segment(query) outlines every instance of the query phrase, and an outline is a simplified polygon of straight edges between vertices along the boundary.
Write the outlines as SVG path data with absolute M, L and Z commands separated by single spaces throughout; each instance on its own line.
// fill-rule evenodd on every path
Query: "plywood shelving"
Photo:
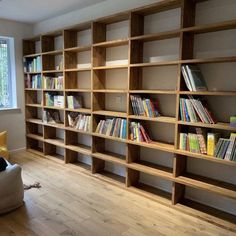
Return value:
M 179 121 L 179 103 L 180 97 L 188 95 L 207 96 L 225 99 L 225 97 L 236 97 L 236 91 L 220 91 L 192 92 L 186 90 L 181 73 L 181 66 L 185 64 L 194 64 L 231 63 L 236 62 L 236 56 L 224 56 L 205 58 L 194 58 L 193 54 L 194 40 L 194 35 L 203 34 L 226 30 L 236 29 L 236 19 L 203 25 L 195 25 L 195 17 L 196 5 L 202 2 L 193 0 L 165 0 L 152 5 L 90 22 L 67 29 L 24 40 L 23 45 L 24 60 L 41 57 L 42 71 L 34 72 L 25 72 L 25 77 L 37 74 L 54 76 L 61 75 L 64 81 L 62 89 L 44 89 L 43 80 L 41 88 L 25 88 L 26 130 L 27 147 L 29 151 L 62 163 L 69 163 L 82 168 L 89 174 L 101 179 L 152 199 L 168 204 L 176 204 L 176 209 L 184 209 L 184 205 L 190 205 L 185 195 L 185 188 L 189 187 L 223 196 L 232 199 L 236 200 L 236 185 L 193 174 L 187 172 L 187 162 L 191 159 L 213 163 L 228 167 L 236 167 L 236 163 L 219 159 L 205 155 L 179 150 L 179 132 L 190 127 L 201 127 L 205 129 L 215 129 L 224 132 L 236 132 L 226 121 L 215 124 L 194 123 Z M 143 116 L 136 116 L 132 113 L 130 95 L 141 95 L 173 97 L 174 107 L 172 112 L 156 118 L 151 118 Z M 146 124 L 165 125 L 173 127 L 172 140 L 161 141 L 157 136 L 157 140 L 150 143 L 130 141 L 129 136 L 129 123 L 136 120 Z M 175 87 L 147 89 L 141 84 L 146 82 L 142 70 L 153 68 L 161 68 L 166 71 L 170 67 L 174 67 L 177 71 L 175 77 Z M 146 32 L 145 20 L 148 16 L 169 11 L 175 9 L 180 11 L 179 27 L 158 32 Z M 127 138 L 123 139 L 101 134 L 95 132 L 97 125 L 101 119 L 110 118 L 125 118 L 127 122 Z M 164 43 L 168 40 L 177 40 L 179 52 L 174 56 L 155 61 L 146 59 L 145 48 L 150 43 Z M 156 150 L 173 156 L 172 167 L 168 167 L 140 159 L 140 148 Z M 82 131 L 69 127 L 67 115 L 70 111 L 92 116 L 91 132 Z M 62 108 L 45 106 L 45 96 L 47 92 L 56 92 L 64 96 L 65 106 Z M 168 191 L 141 182 L 143 174 L 168 182 L 173 187 Z M 59 110 L 62 117 L 62 123 L 57 124 L 43 123 L 42 118 L 44 110 Z M 71 94 L 78 94 L 83 96 L 87 103 L 82 108 L 72 109 L 67 107 L 66 97 Z M 107 108 L 107 96 L 119 96 L 124 96 L 124 108 L 114 109 Z M 107 84 L 107 80 L 113 75 L 117 70 L 125 74 L 119 88 Z M 109 31 L 114 24 L 127 24 L 127 32 L 116 37 Z M 119 154 L 106 148 L 106 142 L 115 142 L 120 145 L 124 145 L 124 154 Z M 112 50 L 119 50 L 123 52 L 122 59 L 113 57 Z M 122 169 L 123 175 L 108 168 L 109 164 Z M 228 221 L 236 220 L 234 216 L 220 211 Z M 84 163 L 80 159 L 80 155 L 85 155 L 89 162 Z M 84 138 L 90 138 L 92 142 L 88 145 L 82 142 Z M 119 61 L 111 64 L 111 59 Z M 202 208 L 198 203 L 192 205 Z M 228 79 L 224 78 L 226 84 Z M 213 211 L 209 209 L 209 214 Z

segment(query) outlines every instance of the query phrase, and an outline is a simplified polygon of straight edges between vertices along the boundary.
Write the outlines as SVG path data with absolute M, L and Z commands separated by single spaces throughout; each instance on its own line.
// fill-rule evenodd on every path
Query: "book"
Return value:
M 160 114 L 158 110 L 158 106 L 157 101 L 153 101 L 152 99 L 148 98 L 141 98 L 141 96 L 139 95 L 130 95 L 131 104 L 133 112 L 133 114 L 139 116 L 154 117 L 158 117 Z
M 69 127 L 82 131 L 87 132 L 91 132 L 91 115 L 80 114 L 80 113 L 75 112 L 71 112 L 67 114 Z
M 67 107 L 70 109 L 77 109 L 82 108 L 82 97 L 80 96 L 73 96 L 69 95 L 71 96 L 67 96 Z
M 191 91 L 207 91 L 207 87 L 204 78 L 200 69 L 197 65 L 184 65 L 182 71 L 183 75 L 187 88 Z
M 60 114 L 59 111 L 54 111 L 44 110 L 43 113 L 42 119 L 43 123 L 59 124 L 61 124 L 62 123 L 60 118 Z
M 207 136 L 207 155 L 211 156 L 215 156 L 214 155 L 215 148 L 219 138 L 218 139 L 219 135 L 215 133 L 208 133 Z
M 50 76 L 43 76 L 44 86 L 45 89 L 53 89 L 62 90 L 63 88 L 63 76 L 52 77 Z
M 152 142 L 152 141 L 149 136 L 148 134 L 142 125 L 138 122 L 131 122 L 130 125 L 130 139 L 133 141 L 141 142 L 145 142 L 149 143 Z
M 118 118 L 114 118 L 110 119 L 111 118 L 104 120 L 100 120 L 96 128 L 95 132 L 101 134 L 108 135 L 106 136 L 111 136 L 124 139 L 126 138 L 126 122 L 128 122 L 124 119 Z

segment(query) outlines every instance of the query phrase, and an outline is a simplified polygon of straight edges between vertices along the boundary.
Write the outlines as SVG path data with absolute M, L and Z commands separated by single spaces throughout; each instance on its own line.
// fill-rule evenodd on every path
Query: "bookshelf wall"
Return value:
M 236 130 L 229 125 L 229 116 L 236 114 L 235 105 L 236 88 L 233 77 L 228 80 L 219 68 L 234 70 L 236 59 L 235 53 L 236 47 L 224 52 L 211 42 L 219 33 L 226 32 L 230 37 L 235 36 L 236 19 L 224 19 L 220 22 L 202 22 L 198 14 L 198 10 L 208 6 L 209 1 L 191 0 L 165 0 L 152 5 L 80 25 L 24 40 L 23 44 L 25 61 L 40 57 L 43 70 L 37 71 L 25 72 L 25 78 L 36 75 L 54 77 L 63 76 L 63 87 L 59 89 L 46 89 L 43 83 L 37 88 L 25 87 L 26 117 L 26 129 L 27 149 L 44 157 L 50 158 L 61 163 L 70 164 L 77 167 L 78 171 L 83 171 L 104 180 L 166 204 L 172 204 L 178 209 L 190 212 L 195 208 L 235 223 L 235 208 L 229 214 L 227 209 L 215 210 L 192 199 L 191 194 L 197 190 L 199 197 L 211 195 L 231 201 L 236 204 L 236 182 L 215 174 L 211 177 L 207 176 L 207 166 L 214 166 L 227 172 L 235 172 L 236 162 L 223 160 L 205 155 L 188 152 L 179 149 L 179 132 L 187 131 L 192 127 L 201 127 L 209 131 L 218 131 L 225 137 Z M 179 99 L 188 95 L 204 96 L 215 112 L 220 122 L 215 124 L 193 123 L 181 121 L 179 111 Z M 187 90 L 181 71 L 181 66 L 187 64 L 198 64 L 205 76 L 216 80 L 206 80 L 210 91 L 200 92 L 191 92 Z M 152 98 L 157 98 L 162 116 L 153 118 L 134 115 L 131 104 L 130 95 L 147 95 Z M 95 132 L 99 121 L 108 118 L 121 118 L 127 121 L 126 132 L 128 136 L 124 139 L 100 134 Z M 151 134 L 153 142 L 149 143 L 131 141 L 129 125 L 133 121 L 141 122 Z M 69 127 L 68 112 L 75 112 L 91 116 L 91 131 L 83 131 Z M 45 102 L 46 93 L 53 93 L 64 96 L 64 104 L 62 108 L 47 106 Z M 45 110 L 60 110 L 61 124 L 43 123 L 42 116 Z M 78 109 L 68 108 L 67 99 L 71 95 L 79 95 L 83 97 L 83 107 Z M 206 40 L 211 48 L 202 46 Z M 191 167 L 201 165 L 204 170 L 199 169 Z M 223 108 L 217 104 L 223 104 Z

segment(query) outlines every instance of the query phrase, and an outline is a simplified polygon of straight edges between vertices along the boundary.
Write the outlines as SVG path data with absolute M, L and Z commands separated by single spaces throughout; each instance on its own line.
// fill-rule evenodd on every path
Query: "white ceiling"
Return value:
M 0 18 L 30 23 L 35 23 L 46 19 L 64 14 L 74 10 L 76 10 L 90 6 L 106 0 L 0 0 Z

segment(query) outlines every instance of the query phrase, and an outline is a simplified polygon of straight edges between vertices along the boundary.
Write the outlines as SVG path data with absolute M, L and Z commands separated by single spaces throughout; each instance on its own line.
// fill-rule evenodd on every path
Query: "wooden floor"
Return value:
M 37 181 L 41 183 L 42 189 L 32 189 L 25 192 L 25 205 L 16 211 L 2 216 L 0 216 L 0 236 L 11 235 L 20 235 L 24 236 L 29 235 L 49 236 L 60 235 L 72 235 L 105 236 L 109 235 L 113 236 L 120 235 L 126 236 L 131 235 L 139 236 L 143 235 L 147 236 L 172 235 L 199 235 L 203 236 L 208 235 L 223 235 L 227 236 L 236 234 L 221 227 L 216 224 L 210 223 L 197 217 L 191 216 L 172 208 L 147 199 L 143 197 L 109 184 L 90 176 L 80 173 L 70 166 L 63 166 L 46 159 L 38 157 L 26 152 L 22 152 L 12 156 L 12 162 L 16 162 L 22 165 L 23 169 L 23 179 L 25 184 L 29 184 Z

